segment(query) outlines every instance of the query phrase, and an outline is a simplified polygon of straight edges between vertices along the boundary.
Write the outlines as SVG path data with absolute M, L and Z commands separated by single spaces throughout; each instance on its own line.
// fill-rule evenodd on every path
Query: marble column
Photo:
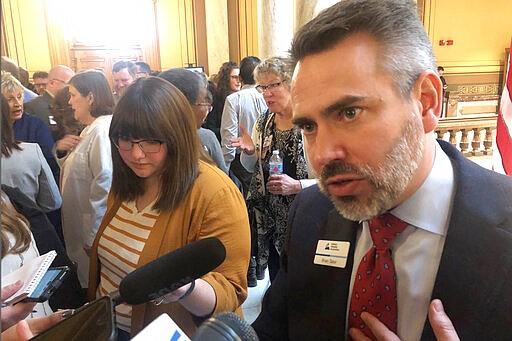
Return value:
M 282 55 L 286 55 L 289 48 L 295 32 L 302 26 L 314 17 L 323 9 L 328 7 L 337 2 L 337 0 L 258 0 L 259 11 L 259 42 L 260 58 L 266 58 L 270 56 Z
M 319 0 L 295 0 L 295 10 L 296 8 L 295 15 L 295 31 L 296 31 L 315 16 L 316 7 Z
M 290 46 L 293 35 L 293 8 L 294 0 L 258 0 L 259 11 L 258 9 L 259 17 L 258 23 L 259 29 L 259 49 L 260 53 L 259 58 L 264 59 L 273 56 L 286 56 Z

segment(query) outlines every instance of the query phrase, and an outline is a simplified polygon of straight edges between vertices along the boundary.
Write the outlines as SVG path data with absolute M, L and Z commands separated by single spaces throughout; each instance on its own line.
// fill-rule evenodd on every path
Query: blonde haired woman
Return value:
M 36 244 L 29 227 L 29 223 L 25 217 L 16 211 L 9 198 L 2 190 L 1 193 L 1 254 L 2 258 L 1 263 L 1 273 L 2 277 L 20 268 L 27 262 L 39 256 L 39 253 Z M 33 318 L 47 316 L 53 312 L 47 301 L 43 303 L 19 303 L 13 306 L 3 307 L 1 312 L 2 332 L 20 320 L 27 317 Z M 21 287 L 21 283 L 2 283 L 2 285 L 13 284 Z

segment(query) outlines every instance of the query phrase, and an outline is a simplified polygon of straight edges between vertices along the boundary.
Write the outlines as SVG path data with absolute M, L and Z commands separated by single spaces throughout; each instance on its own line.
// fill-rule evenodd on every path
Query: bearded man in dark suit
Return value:
M 289 233 L 287 246 L 281 257 L 282 266 L 264 299 L 261 314 L 253 325 L 261 340 L 341 340 L 348 337 L 354 340 L 396 340 L 396 335 L 404 340 L 458 340 L 457 334 L 464 340 L 511 340 L 512 334 L 512 179 L 485 169 L 467 160 L 450 144 L 435 139 L 434 131 L 441 112 L 443 87 L 437 71 L 432 46 L 417 15 L 415 4 L 407 0 L 344 0 L 324 11 L 297 32 L 290 52 L 297 63 L 292 83 L 293 121 L 302 129 L 309 161 L 319 177 L 319 185 L 305 189 L 297 196 L 289 218 Z M 368 260 L 366 254 L 380 250 L 373 238 L 377 231 L 368 222 L 391 215 L 405 228 L 383 248 L 393 264 L 394 301 L 380 311 L 372 307 L 383 297 L 380 293 L 365 301 L 362 308 L 357 303 L 369 286 L 360 291 L 354 290 L 366 273 L 358 271 L 359 265 Z M 395 309 L 394 321 L 388 322 L 379 317 Z M 380 276 L 369 285 L 377 287 Z M 445 311 L 450 320 L 444 315 L 440 325 L 439 316 Z M 351 324 L 352 319 L 360 319 L 361 323 Z M 379 263 L 379 257 L 369 261 Z

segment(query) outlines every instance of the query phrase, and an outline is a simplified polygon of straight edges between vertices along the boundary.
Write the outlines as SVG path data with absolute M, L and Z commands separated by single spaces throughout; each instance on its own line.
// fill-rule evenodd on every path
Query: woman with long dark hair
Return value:
M 212 130 L 215 134 L 220 143 L 221 139 L 220 132 L 220 128 L 223 110 L 226 97 L 231 94 L 241 89 L 241 84 L 239 76 L 240 72 L 239 66 L 234 62 L 224 62 L 222 65 L 217 74 L 214 78 L 215 88 L 213 95 L 213 109 L 208 115 L 203 126 L 205 128 Z

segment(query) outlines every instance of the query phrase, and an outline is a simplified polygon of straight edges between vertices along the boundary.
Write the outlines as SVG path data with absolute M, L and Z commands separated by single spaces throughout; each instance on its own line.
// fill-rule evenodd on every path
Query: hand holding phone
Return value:
M 48 300 L 55 291 L 61 284 L 63 280 L 67 275 L 70 269 L 68 266 L 64 266 L 58 267 L 49 268 L 31 295 L 22 300 L 22 302 L 44 302 Z
M 2 286 L 1 295 L 2 300 L 1 317 L 1 322 L 2 332 L 28 316 L 33 309 L 36 303 L 30 303 L 16 304 L 15 306 L 8 304 L 4 304 L 3 301 L 8 299 L 18 291 L 23 285 L 23 281 L 18 281 L 14 283 L 3 287 Z
M 109 296 L 104 296 L 77 309 L 64 311 L 61 315 L 64 319 L 50 328 L 42 332 L 31 340 L 36 341 L 74 340 L 113 341 L 117 339 L 114 308 L 112 300 Z

